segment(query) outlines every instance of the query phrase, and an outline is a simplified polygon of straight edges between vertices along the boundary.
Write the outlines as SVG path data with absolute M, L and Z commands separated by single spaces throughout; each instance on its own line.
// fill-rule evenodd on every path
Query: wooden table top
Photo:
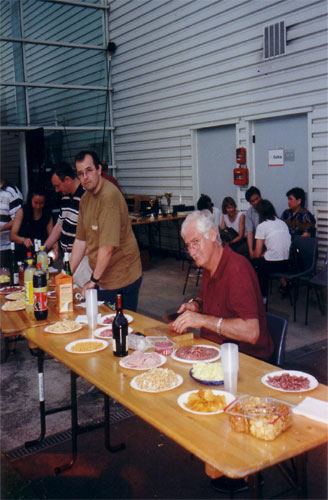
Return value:
M 131 218 L 131 223 L 133 226 L 149 224 L 158 223 L 168 221 L 176 221 L 180 220 L 185 219 L 189 212 L 187 212 L 183 215 L 168 215 L 164 217 L 160 216 L 156 218 L 146 217 L 140 219 L 138 218 L 137 220 L 133 220 L 133 217 L 129 217 Z
M 204 389 L 206 386 L 196 382 L 189 376 L 190 364 L 178 362 L 169 357 L 165 366 L 172 369 L 183 377 L 182 385 L 172 390 L 156 394 L 137 391 L 130 386 L 131 379 L 141 372 L 122 368 L 119 364 L 119 358 L 114 357 L 110 346 L 105 350 L 89 354 L 73 354 L 66 351 L 65 347 L 70 341 L 93 336 L 86 324 L 82 330 L 72 334 L 56 335 L 44 333 L 44 327 L 33 327 L 24 332 L 27 339 L 44 351 L 56 358 L 76 373 L 131 410 L 137 415 L 172 439 L 211 467 L 232 478 L 243 477 L 303 453 L 327 441 L 327 425 L 297 415 L 293 416 L 293 426 L 272 441 L 263 441 L 252 436 L 232 431 L 227 414 L 205 415 L 198 415 L 187 412 L 178 406 L 177 399 L 180 394 L 193 389 Z M 260 382 L 263 375 L 276 369 L 274 366 L 240 353 L 240 365 L 238 385 L 238 393 L 273 397 L 298 405 L 307 395 L 324 400 L 328 400 L 327 387 L 320 384 L 315 390 L 296 394 L 276 391 L 265 386 Z M 136 313 L 127 311 L 135 318 L 131 325 L 135 331 L 144 331 L 148 328 L 163 324 L 155 320 Z M 186 343 L 200 344 L 212 344 L 206 340 L 197 338 Z
M 65 315 L 59 315 L 55 306 L 56 302 L 55 299 L 48 299 L 48 316 L 46 320 L 38 321 L 35 317 L 33 311 L 29 312 L 25 310 L 17 311 L 5 311 L 1 310 L 0 319 L 0 329 L 5 336 L 10 336 L 18 334 L 28 328 L 35 326 L 47 325 L 61 319 Z M 6 302 L 8 301 L 3 294 L 0 294 L 0 308 Z M 68 315 L 66 319 L 69 319 Z

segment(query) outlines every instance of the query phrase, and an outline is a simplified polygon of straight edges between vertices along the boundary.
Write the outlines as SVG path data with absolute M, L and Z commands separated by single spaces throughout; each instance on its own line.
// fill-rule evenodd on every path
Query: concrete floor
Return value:
M 36 359 L 29 355 L 25 341 L 17 342 L 16 351 L 1 367 L 1 451 L 7 451 L 20 446 L 27 440 L 37 438 L 39 431 L 38 388 Z M 182 270 L 182 262 L 170 257 L 162 258 L 157 256 L 152 259 L 148 268 L 144 273 L 139 302 L 139 312 L 160 319 L 166 314 L 175 311 L 182 302 L 197 295 L 199 288 L 195 283 L 195 277 L 189 280 L 185 296 L 182 292 L 187 269 L 186 262 Z M 292 322 L 292 308 L 287 298 L 283 300 L 275 289 L 270 297 L 270 305 L 269 310 L 289 317 L 289 323 L 286 347 L 287 357 L 291 362 L 294 358 L 320 346 L 320 363 L 326 366 L 327 362 L 326 352 L 327 328 L 327 316 L 322 316 L 314 300 L 310 304 L 309 326 L 304 326 L 305 298 L 305 290 L 301 291 L 298 303 L 298 314 L 296 323 Z M 69 371 L 63 366 L 51 358 L 45 365 L 45 389 L 47 408 L 69 403 Z M 47 416 L 47 436 L 70 428 L 70 412 Z M 79 419 L 81 424 L 100 418 L 103 414 L 103 402 L 79 405 Z M 88 382 L 78 379 L 78 394 L 85 393 L 89 386 Z M 327 450 L 325 447 L 318 450 L 320 463 L 327 463 Z M 169 498 L 176 498 L 173 491 Z M 311 360 L 310 369 L 315 367 Z M 216 493 L 212 497 L 220 498 Z M 316 467 L 311 463 L 311 470 Z M 297 358 L 302 361 L 302 356 Z M 316 298 L 314 292 L 312 298 Z

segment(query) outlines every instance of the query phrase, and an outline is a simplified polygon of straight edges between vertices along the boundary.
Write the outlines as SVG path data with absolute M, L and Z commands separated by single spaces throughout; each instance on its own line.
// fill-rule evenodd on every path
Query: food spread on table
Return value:
M 3 310 L 8 312 L 24 310 L 25 308 L 25 300 L 23 299 L 19 299 L 21 300 L 17 300 L 5 302 L 6 303 L 2 306 L 2 310 Z
M 63 319 L 65 320 L 57 321 L 57 322 L 50 325 L 45 328 L 45 331 L 49 333 L 71 333 L 76 331 L 82 328 L 82 325 L 79 323 L 71 320 Z
M 17 291 L 19 292 L 14 292 L 9 294 L 5 296 L 6 299 L 11 300 L 18 300 L 22 299 L 25 300 L 25 292 L 23 291 Z
M 172 353 L 172 358 L 179 361 L 190 363 L 190 362 L 207 361 L 214 361 L 220 357 L 220 351 L 217 347 L 204 345 L 185 345 L 180 347 Z
M 165 356 L 160 355 L 155 352 L 145 353 L 137 350 L 120 360 L 119 364 L 123 367 L 126 368 L 138 370 L 147 370 L 158 367 L 166 362 Z
M 198 412 L 215 412 L 219 410 L 223 410 L 227 404 L 225 395 L 215 395 L 211 389 L 204 390 L 200 390 L 196 392 L 192 392 L 189 396 L 187 402 L 184 404 L 189 408 Z
M 9 275 L 1 274 L 0 277 L 0 283 L 6 283 L 10 281 L 10 279 Z
M 232 427 L 236 432 L 248 433 L 260 439 L 267 440 L 272 440 L 288 428 L 292 423 L 292 410 L 291 406 L 284 402 L 270 398 L 264 398 L 244 395 L 230 405 L 225 410 L 229 415 L 229 420 Z
M 172 370 L 167 368 L 154 368 L 137 376 L 132 379 L 131 384 L 134 388 L 147 392 L 160 392 L 172 389 L 176 387 L 182 383 L 183 378 Z
M 271 372 L 263 376 L 261 380 L 263 384 L 272 389 L 284 392 L 302 392 L 309 391 L 314 389 L 318 386 L 318 382 L 316 378 L 306 373 L 300 371 L 292 370 L 283 370 L 279 371 Z
M 206 384 L 220 385 L 223 384 L 223 373 L 222 366 L 221 362 L 205 363 L 207 362 L 197 362 L 199 363 L 194 363 L 192 368 L 190 372 L 191 377 L 200 382 Z
M 15 292 L 19 292 L 24 291 L 24 286 L 5 286 L 1 288 L 0 289 L 0 293 L 3 294 L 9 294 Z
M 104 344 L 100 341 L 90 340 L 85 341 L 85 339 L 84 339 L 80 341 L 77 341 L 71 344 L 70 349 L 71 352 L 79 353 L 83 353 L 94 352 L 98 350 L 102 350 L 104 348 Z

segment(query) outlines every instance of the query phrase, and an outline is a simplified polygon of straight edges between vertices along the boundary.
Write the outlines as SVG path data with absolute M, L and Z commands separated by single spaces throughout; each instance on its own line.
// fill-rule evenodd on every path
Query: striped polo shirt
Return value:
M 60 239 L 60 244 L 63 251 L 67 251 L 71 252 L 74 241 L 75 240 L 76 230 L 79 212 L 79 206 L 80 200 L 85 191 L 80 183 L 78 187 L 73 195 L 63 195 L 61 202 L 61 209 L 60 214 L 58 218 L 62 225 L 62 231 Z
M 23 200 L 22 194 L 17 187 L 13 186 L 5 185 L 0 190 L 0 226 L 2 226 L 14 219 L 16 213 L 22 204 Z M 10 230 L 0 231 L 0 250 L 6 250 L 10 249 Z

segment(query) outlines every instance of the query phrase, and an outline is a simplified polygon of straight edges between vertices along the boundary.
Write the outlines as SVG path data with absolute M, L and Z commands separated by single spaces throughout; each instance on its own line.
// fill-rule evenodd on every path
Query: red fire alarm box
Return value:
M 233 170 L 233 181 L 235 185 L 247 185 L 249 182 L 249 178 L 248 171 L 247 167 L 242 168 L 238 167 Z
M 241 147 L 236 149 L 236 163 L 241 164 L 245 164 L 246 162 L 246 149 L 243 147 Z

